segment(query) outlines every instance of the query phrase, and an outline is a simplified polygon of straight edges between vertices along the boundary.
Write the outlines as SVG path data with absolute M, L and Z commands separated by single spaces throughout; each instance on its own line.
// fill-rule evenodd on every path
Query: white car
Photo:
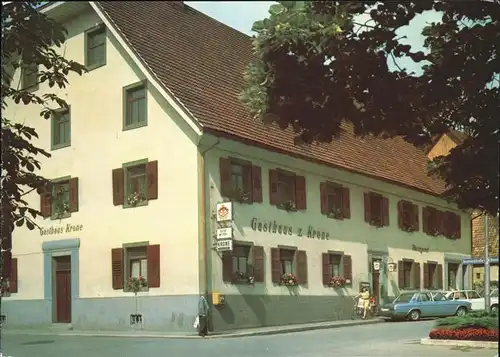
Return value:
M 480 296 L 475 290 L 456 290 L 454 291 L 448 291 L 444 293 L 445 297 L 449 300 L 463 300 L 471 302 L 472 306 L 471 305 L 472 310 L 484 310 L 485 306 L 485 298 Z M 498 311 L 498 289 L 491 291 L 490 296 L 490 311 Z

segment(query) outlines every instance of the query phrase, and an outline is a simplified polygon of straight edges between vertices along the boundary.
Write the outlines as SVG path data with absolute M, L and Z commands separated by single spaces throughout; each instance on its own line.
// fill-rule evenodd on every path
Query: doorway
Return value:
M 53 300 L 55 315 L 54 323 L 71 323 L 71 294 L 72 296 L 71 287 L 71 257 L 68 255 L 64 256 L 54 257 L 53 261 L 54 271 L 54 282 L 55 298 Z

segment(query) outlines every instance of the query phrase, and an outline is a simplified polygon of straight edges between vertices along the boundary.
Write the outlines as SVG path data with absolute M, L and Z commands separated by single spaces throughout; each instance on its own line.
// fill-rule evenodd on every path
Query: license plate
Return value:
M 381 308 L 382 313 L 383 312 L 386 312 L 390 310 L 386 308 Z

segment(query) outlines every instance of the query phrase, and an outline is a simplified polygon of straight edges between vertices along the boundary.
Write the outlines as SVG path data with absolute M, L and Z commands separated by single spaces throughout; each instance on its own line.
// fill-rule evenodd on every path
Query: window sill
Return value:
M 106 65 L 106 62 L 102 62 L 104 63 L 97 63 L 90 65 L 86 66 L 85 69 L 86 69 L 88 73 L 89 72 L 93 70 L 97 69 Z
M 68 218 L 72 217 L 71 216 L 71 212 L 67 212 L 69 213 L 66 213 L 61 216 L 51 215 L 50 218 L 52 220 L 60 220 Z
M 281 210 L 288 212 L 296 212 L 299 210 L 296 208 L 289 207 L 282 203 L 281 204 L 277 204 L 276 207 Z
M 71 146 L 71 142 L 67 143 L 60 144 L 54 145 L 52 145 L 51 148 L 52 151 L 64 148 L 69 147 Z
M 138 203 L 134 205 L 128 203 L 124 203 L 122 207 L 125 209 L 126 208 L 135 208 L 145 206 L 149 205 L 148 204 L 148 200 L 145 200 L 145 201 Z
M 342 220 L 346 219 L 343 214 L 337 214 L 329 213 L 331 214 L 326 214 L 327 218 L 332 219 L 338 220 Z
M 128 125 L 124 125 L 123 130 L 124 131 L 132 130 L 147 126 L 147 120 L 145 120 L 145 121 L 133 124 Z
M 227 199 L 229 201 L 238 203 L 242 204 L 246 204 L 250 205 L 254 203 L 253 200 L 249 199 L 243 199 L 240 197 L 234 197 L 228 196 L 223 198 Z
M 145 287 L 147 288 L 143 288 L 137 292 L 138 296 L 140 293 L 145 293 L 150 291 L 149 287 Z M 123 289 L 123 292 L 131 294 L 134 294 L 135 295 L 133 291 L 127 289 Z

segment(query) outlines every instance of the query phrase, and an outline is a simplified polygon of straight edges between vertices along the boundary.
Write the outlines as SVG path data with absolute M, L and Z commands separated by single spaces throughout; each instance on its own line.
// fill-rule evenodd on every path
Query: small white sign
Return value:
M 232 239 L 233 237 L 233 232 L 232 227 L 227 227 L 225 228 L 217 228 L 216 233 L 217 240 L 218 239 Z
M 389 272 L 394 272 L 395 270 L 396 264 L 394 263 L 388 263 L 387 266 Z
M 216 221 L 219 222 L 232 221 L 233 217 L 232 202 L 225 202 L 221 203 L 216 204 Z
M 217 243 L 217 251 L 228 251 L 232 250 L 233 246 L 233 240 L 231 239 L 225 239 L 223 240 L 218 240 Z
M 373 263 L 373 268 L 375 271 L 379 271 L 380 269 L 380 262 L 376 261 L 374 262 Z

